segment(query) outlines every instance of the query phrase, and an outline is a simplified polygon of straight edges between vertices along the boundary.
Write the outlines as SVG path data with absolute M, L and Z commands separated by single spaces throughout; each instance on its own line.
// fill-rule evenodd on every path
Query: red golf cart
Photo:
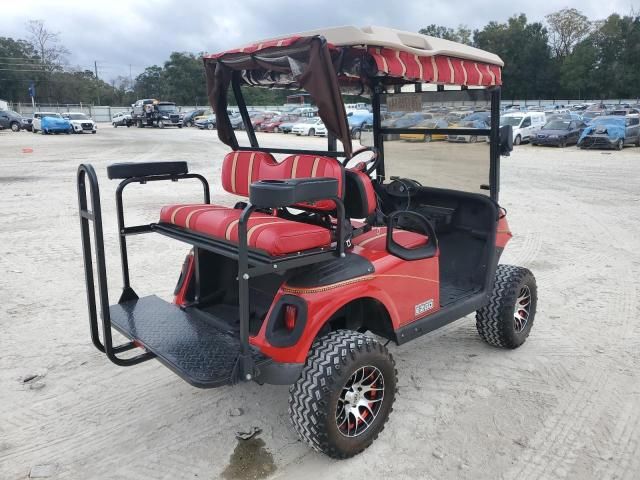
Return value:
M 122 180 L 115 192 L 124 289 L 118 303 L 109 305 L 98 178 L 91 165 L 80 165 L 77 178 L 91 336 L 95 346 L 117 365 L 128 366 L 155 358 L 191 384 L 201 388 L 219 387 L 243 381 L 291 385 L 288 409 L 299 436 L 317 450 L 341 459 L 363 451 L 379 435 L 392 409 L 397 385 L 395 364 L 384 342 L 405 343 L 474 312 L 479 335 L 494 347 L 518 348 L 529 335 L 535 316 L 537 295 L 534 276 L 526 269 L 497 263 L 511 235 L 503 208 L 498 203 L 500 154 L 508 155 L 512 148 L 510 127 L 498 127 L 502 60 L 493 54 L 445 40 L 379 27 L 340 27 L 264 41 L 204 58 L 209 99 L 216 114 L 219 139 L 231 148 L 222 161 L 222 186 L 237 202 L 234 207 L 210 204 L 208 183 L 203 176 L 189 172 L 186 162 L 119 163 L 107 167 L 108 178 Z M 309 92 L 329 133 L 326 150 L 305 150 L 260 146 L 252 126 L 240 86 L 299 89 Z M 162 234 L 190 246 L 171 304 L 154 295 L 139 297 L 130 284 L 126 237 L 144 233 Z M 157 223 L 132 226 L 124 224 L 123 191 L 128 184 L 196 179 L 204 186 L 203 202 L 162 205 Z M 393 122 L 393 128 L 384 126 L 386 119 L 401 119 L 423 111 L 435 116 L 470 109 L 491 111 L 490 125 L 432 129 Z M 373 130 L 360 136 L 366 146 L 354 152 L 342 93 L 370 97 L 373 113 Z M 489 143 L 403 142 L 402 134 L 488 136 Z M 227 105 L 229 90 L 235 97 L 247 132 L 235 132 L 230 123 Z M 131 341 L 113 346 L 112 327 Z M 94 249 L 99 303 L 94 288 Z

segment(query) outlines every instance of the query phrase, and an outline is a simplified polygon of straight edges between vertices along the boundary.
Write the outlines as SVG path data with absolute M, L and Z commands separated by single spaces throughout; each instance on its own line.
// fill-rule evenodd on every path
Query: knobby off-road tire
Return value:
M 384 427 L 392 408 L 397 388 L 397 373 L 394 360 L 385 347 L 373 338 L 354 331 L 339 330 L 317 339 L 313 344 L 300 377 L 290 388 L 289 411 L 292 423 L 301 438 L 316 450 L 334 458 L 342 459 L 351 457 L 363 451 L 375 440 Z
M 523 344 L 529 335 L 534 321 L 537 303 L 537 288 L 535 278 L 528 269 L 510 265 L 497 265 L 494 285 L 489 303 L 476 312 L 476 326 L 481 337 L 489 344 L 498 347 L 514 349 Z

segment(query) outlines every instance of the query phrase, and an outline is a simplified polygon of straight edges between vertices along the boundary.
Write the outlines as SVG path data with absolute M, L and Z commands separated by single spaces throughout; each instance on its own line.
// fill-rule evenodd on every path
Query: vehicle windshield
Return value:
M 522 121 L 523 117 L 521 116 L 502 116 L 500 120 L 500 124 L 503 126 L 507 126 L 509 125 L 515 127 L 519 126 Z
M 40 118 L 48 117 L 61 118 L 61 115 L 58 113 L 40 113 Z
M 568 130 L 570 127 L 571 121 L 569 120 L 561 121 L 563 120 L 555 120 L 549 122 L 542 127 L 543 130 Z
M 67 115 L 68 119 L 73 120 L 86 120 L 90 119 L 84 114 L 78 113 L 71 113 Z
M 389 129 L 399 128 L 452 129 L 441 133 L 384 133 L 385 178 L 397 177 L 414 179 L 426 186 L 459 190 L 489 195 L 489 191 L 482 189 L 480 185 L 489 183 L 490 158 L 490 145 L 487 141 L 487 130 L 490 119 L 491 92 L 483 89 L 420 92 L 422 93 L 393 93 L 381 95 L 381 109 Z M 456 128 L 461 128 L 463 121 L 465 130 L 478 131 L 476 135 L 470 134 L 460 135 L 454 134 Z M 462 115 L 463 119 L 451 124 L 445 119 L 459 119 Z M 415 119 L 415 123 L 405 124 L 405 119 Z M 365 138 L 363 145 L 370 142 Z M 475 110 L 465 113 L 468 108 Z
M 175 105 L 164 105 L 160 104 L 156 106 L 159 112 L 177 112 L 177 109 Z

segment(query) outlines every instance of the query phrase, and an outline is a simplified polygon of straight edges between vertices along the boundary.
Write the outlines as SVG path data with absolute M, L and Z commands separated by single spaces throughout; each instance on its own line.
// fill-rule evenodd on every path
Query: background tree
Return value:
M 28 41 L 36 51 L 40 61 L 41 68 L 44 73 L 43 77 L 45 85 L 48 101 L 51 102 L 51 82 L 53 72 L 62 70 L 62 65 L 65 60 L 65 56 L 70 53 L 60 42 L 60 33 L 49 31 L 42 20 L 31 20 L 27 22 L 26 28 L 28 33 Z
M 435 24 L 431 24 L 419 30 L 419 33 L 426 35 L 453 41 L 470 45 L 472 44 L 472 32 L 470 28 L 464 25 L 459 25 L 457 29 L 454 29 L 449 27 L 441 26 Z
M 558 91 L 557 72 L 551 60 L 550 50 L 547 31 L 540 22 L 528 23 L 526 15 L 521 14 L 510 18 L 506 23 L 491 22 L 481 30 L 475 30 L 474 35 L 474 44 L 479 48 L 493 52 L 500 56 L 505 63 L 503 71 L 503 81 L 504 85 L 503 96 L 507 98 L 529 99 L 554 98 Z
M 592 24 L 586 16 L 574 8 L 563 8 L 563 9 L 545 16 L 545 18 L 549 26 L 550 42 L 553 52 L 556 57 L 564 58 L 571 54 L 575 46 L 589 34 L 592 28 Z

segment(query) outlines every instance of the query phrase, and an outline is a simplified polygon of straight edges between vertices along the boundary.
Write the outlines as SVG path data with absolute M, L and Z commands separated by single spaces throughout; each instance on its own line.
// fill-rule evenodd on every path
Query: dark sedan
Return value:
M 539 130 L 537 134 L 532 135 L 531 140 L 531 145 L 542 145 L 564 147 L 568 145 L 577 144 L 579 138 L 586 125 L 583 121 L 564 119 L 565 120 L 556 119 L 548 122 Z

